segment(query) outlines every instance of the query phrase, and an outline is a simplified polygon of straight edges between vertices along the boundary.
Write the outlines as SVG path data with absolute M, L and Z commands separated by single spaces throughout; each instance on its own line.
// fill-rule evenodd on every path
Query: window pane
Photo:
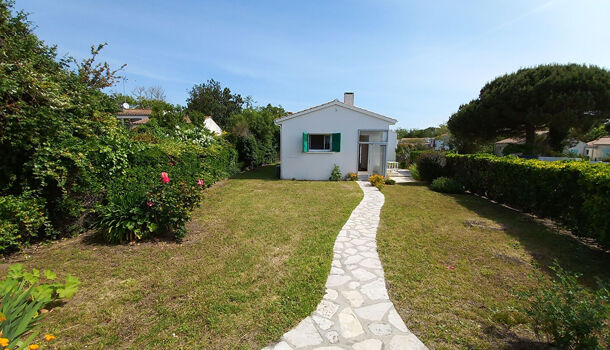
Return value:
M 361 131 L 360 134 L 360 142 L 387 142 L 387 131 Z
M 330 150 L 330 135 L 309 135 L 309 148 L 312 150 Z

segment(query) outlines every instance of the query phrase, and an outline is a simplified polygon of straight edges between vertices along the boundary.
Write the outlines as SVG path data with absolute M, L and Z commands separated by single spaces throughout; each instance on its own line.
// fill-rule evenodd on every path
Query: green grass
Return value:
M 332 247 L 338 232 L 362 197 L 362 193 L 354 182 L 326 182 L 280 181 L 273 179 L 274 167 L 266 167 L 218 184 L 207 190 L 202 206 L 195 211 L 185 239 L 181 244 L 170 241 L 147 242 L 131 245 L 104 245 L 89 234 L 29 250 L 23 254 L 6 259 L 2 266 L 3 275 L 10 263 L 23 262 L 26 267 L 53 270 L 61 276 L 69 273 L 77 276 L 82 282 L 79 292 L 66 304 L 52 310 L 43 322 L 43 331 L 57 336 L 54 347 L 65 349 L 99 349 L 103 348 L 138 349 L 256 349 L 274 341 L 314 310 L 324 293 L 324 286 L 332 258 Z
M 583 283 L 588 286 L 594 285 L 594 275 L 606 279 L 610 278 L 610 254 L 584 245 L 566 235 L 562 235 L 527 216 L 472 195 L 450 195 L 433 192 L 420 183 L 397 186 L 386 186 L 383 191 L 386 197 L 378 233 L 378 249 L 385 271 L 391 298 L 410 330 L 432 349 L 527 349 L 546 346 L 540 343 L 527 323 L 524 314 L 517 311 L 525 305 L 516 295 L 519 291 L 538 286 L 529 276 L 534 270 L 532 263 L 540 265 L 544 274 L 551 275 L 547 267 L 556 259 L 566 269 L 584 273 Z M 454 266 L 454 271 L 445 267 Z

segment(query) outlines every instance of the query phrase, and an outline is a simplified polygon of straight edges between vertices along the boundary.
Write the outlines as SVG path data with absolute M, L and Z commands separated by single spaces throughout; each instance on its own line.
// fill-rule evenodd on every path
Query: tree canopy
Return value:
M 552 64 L 522 69 L 516 72 L 499 77 L 485 85 L 481 90 L 478 98 L 465 105 L 460 106 L 459 110 L 451 116 L 448 125 L 450 132 L 459 140 L 466 142 L 489 142 L 498 137 L 526 136 L 526 145 L 533 146 L 537 130 L 549 130 L 548 143 L 555 150 L 560 150 L 568 134 L 573 130 L 585 132 L 610 120 L 610 71 L 594 66 L 571 64 L 564 65 Z
M 442 124 L 437 127 L 430 127 L 423 129 L 408 129 L 400 128 L 396 130 L 399 139 L 406 138 L 416 138 L 437 137 L 446 134 L 448 131 L 446 124 Z
M 233 94 L 229 88 L 225 87 L 223 88 L 219 82 L 211 79 L 204 83 L 194 86 L 189 93 L 187 101 L 187 109 L 193 111 L 197 111 L 205 115 L 211 115 L 217 124 L 223 129 L 227 128 L 231 115 L 242 112 L 243 108 L 249 106 L 250 98 L 244 98 L 239 94 Z
M 283 116 L 287 113 L 281 106 L 276 107 L 269 104 L 267 106 L 245 109 L 241 112 L 231 116 L 228 129 L 230 131 L 229 138 L 236 147 L 239 155 L 239 161 L 246 167 L 252 168 L 277 161 L 277 155 L 279 151 L 279 126 L 274 124 L 274 120 Z

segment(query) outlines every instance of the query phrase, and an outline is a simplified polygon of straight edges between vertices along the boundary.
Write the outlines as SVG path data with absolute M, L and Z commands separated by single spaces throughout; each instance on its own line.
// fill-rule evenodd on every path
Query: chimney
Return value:
M 354 93 L 352 92 L 345 92 L 344 95 L 344 103 L 348 105 L 354 105 Z

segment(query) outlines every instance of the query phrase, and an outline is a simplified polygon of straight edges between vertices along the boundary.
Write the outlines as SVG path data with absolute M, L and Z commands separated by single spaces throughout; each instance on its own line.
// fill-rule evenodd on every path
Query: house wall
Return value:
M 337 105 L 332 105 L 323 109 L 315 111 L 305 115 L 286 120 L 281 124 L 280 143 L 281 179 L 314 180 L 328 180 L 335 163 L 339 166 L 343 176 L 349 172 L 357 172 L 358 142 L 358 129 L 376 129 L 389 130 L 390 123 L 376 118 L 371 117 Z M 310 134 L 323 133 L 341 133 L 341 145 L 340 152 L 303 152 L 303 131 Z
M 581 141 L 579 141 L 573 146 L 568 148 L 567 146 L 566 149 L 568 152 L 572 152 L 577 154 L 580 155 L 584 155 L 585 153 L 586 143 Z
M 388 137 L 387 156 L 387 161 L 396 161 L 396 150 L 398 143 L 397 135 L 396 131 L 392 130 L 391 129 L 388 133 Z
M 595 161 L 599 161 L 609 156 L 610 156 L 610 145 L 597 145 L 593 147 L 587 147 L 588 153 L 589 159 Z
M 497 156 L 501 156 L 505 155 L 503 153 L 504 149 L 508 146 L 508 144 L 500 143 L 495 143 L 494 146 L 494 154 Z
M 204 121 L 204 124 L 205 128 L 214 133 L 218 135 L 222 134 L 222 130 L 211 117 L 207 117 Z

